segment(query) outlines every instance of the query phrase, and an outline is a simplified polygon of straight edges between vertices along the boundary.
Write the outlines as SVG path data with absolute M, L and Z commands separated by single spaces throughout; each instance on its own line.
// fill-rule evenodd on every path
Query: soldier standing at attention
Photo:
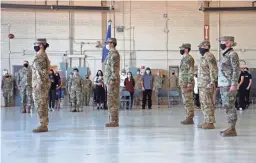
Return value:
M 159 91 L 163 88 L 163 78 L 160 74 L 160 70 L 159 72 L 158 70 L 157 75 L 155 79 L 155 96 L 157 105 L 160 105 L 160 100 L 159 102 L 158 97 L 159 93 L 158 95 Z
M 66 84 L 66 89 L 68 94 L 68 98 L 70 110 L 70 112 L 72 108 L 72 104 L 70 94 L 71 90 L 70 92 L 69 87 L 72 77 L 73 77 L 73 73 L 72 71 L 67 79 Z
M 140 92 L 142 89 L 141 81 L 142 79 L 142 75 L 140 73 L 140 69 L 137 69 L 137 76 L 134 77 L 135 83 L 135 89 L 139 90 Z M 136 104 L 137 105 L 141 104 L 140 103 L 141 98 L 142 100 L 142 93 L 140 93 L 140 94 L 135 96 L 134 100 Z
M 175 71 L 172 71 L 172 75 L 170 77 L 170 81 L 169 86 L 170 84 L 170 90 L 177 89 L 178 87 L 178 78 L 175 74 Z
M 90 100 L 92 89 L 92 82 L 89 78 L 89 77 L 88 73 L 85 78 L 83 86 L 84 86 L 83 90 L 84 92 L 84 96 L 85 98 L 84 97 L 85 102 L 85 106 L 89 106 Z
M 107 40 L 107 44 L 106 47 L 109 51 L 109 53 L 105 61 L 105 83 L 107 86 L 107 103 L 109 114 L 109 122 L 104 125 L 107 127 L 118 127 L 119 125 L 118 106 L 119 94 L 120 82 L 120 78 L 119 74 L 120 70 L 120 56 L 118 52 L 115 47 L 116 47 L 117 43 L 116 38 L 110 38 Z
M 4 107 L 6 107 L 10 106 L 12 96 L 13 96 L 14 83 L 12 78 L 7 72 L 2 80 L 1 87 L 1 88 L 4 99 Z
M 40 121 L 40 126 L 32 131 L 35 132 L 47 132 L 48 130 L 48 125 L 49 121 L 48 116 L 48 110 L 47 103 L 48 93 L 50 86 L 51 82 L 50 82 L 48 73 L 50 66 L 50 62 L 47 55 L 45 51 L 48 46 L 49 48 L 49 45 L 46 40 L 45 38 L 43 39 L 37 39 L 37 42 L 33 43 L 35 44 L 34 49 L 37 53 L 32 63 L 32 93 L 35 107 L 38 113 Z
M 237 136 L 237 133 L 235 128 L 237 120 L 237 114 L 236 110 L 235 105 L 237 90 L 238 81 L 240 73 L 240 69 L 239 60 L 238 54 L 234 51 L 232 47 L 237 45 L 234 41 L 234 37 L 232 36 L 223 36 L 220 40 L 220 47 L 222 51 L 223 56 L 220 62 L 219 68 L 218 79 L 218 85 L 220 88 L 222 104 L 226 111 L 227 117 L 227 121 L 229 125 L 229 128 L 225 130 L 220 132 L 221 135 L 225 137 L 226 136 Z
M 22 113 L 26 113 L 26 106 L 27 108 L 27 113 L 30 113 L 31 109 L 32 101 L 32 70 L 30 66 L 29 68 L 29 63 L 28 61 L 24 61 L 23 66 L 25 66 L 21 69 L 19 71 L 17 75 L 17 86 L 20 91 L 21 101 L 22 109 Z
M 73 77 L 71 79 L 69 87 L 70 95 L 71 99 L 72 107 L 71 111 L 74 112 L 79 112 L 80 110 L 80 109 L 82 102 L 82 96 L 81 98 L 82 94 L 83 84 L 83 80 L 79 74 L 79 70 L 76 68 L 74 68 L 73 71 Z
M 191 49 L 191 44 L 187 43 L 184 43 L 180 48 L 180 53 L 182 56 L 180 66 L 179 83 L 181 90 L 183 101 L 184 107 L 185 105 L 186 114 L 186 118 L 185 120 L 181 122 L 181 124 L 186 125 L 194 124 L 193 120 L 194 114 L 193 94 L 194 86 L 194 59 L 189 53 Z
M 215 117 L 214 110 L 215 108 L 213 98 L 214 91 L 216 88 L 215 84 L 216 84 L 218 73 L 217 68 L 218 70 L 216 58 L 213 54 L 209 52 L 210 48 L 210 42 L 208 41 L 204 41 L 199 44 L 199 51 L 202 56 L 200 60 L 200 61 L 198 69 L 198 82 L 199 94 L 200 104 L 204 117 L 204 123 L 203 123 L 197 126 L 200 128 L 205 129 L 214 129 Z

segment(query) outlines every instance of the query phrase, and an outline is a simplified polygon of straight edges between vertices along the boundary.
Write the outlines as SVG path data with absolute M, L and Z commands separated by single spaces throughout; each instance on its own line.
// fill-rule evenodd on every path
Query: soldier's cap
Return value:
M 108 43 L 117 43 L 117 42 L 116 38 L 110 38 L 105 42 Z
M 223 36 L 218 40 L 221 41 L 227 41 L 232 42 L 232 46 L 236 46 L 237 44 L 235 41 L 235 37 L 233 36 Z
M 191 44 L 187 43 L 184 43 L 178 48 L 182 49 L 186 49 L 191 48 Z
M 47 45 L 48 44 L 46 38 L 39 38 L 35 41 L 37 42 L 34 42 L 34 45 L 43 44 L 43 45 Z
M 210 46 L 210 41 L 203 41 L 197 46 L 199 47 L 206 46 Z

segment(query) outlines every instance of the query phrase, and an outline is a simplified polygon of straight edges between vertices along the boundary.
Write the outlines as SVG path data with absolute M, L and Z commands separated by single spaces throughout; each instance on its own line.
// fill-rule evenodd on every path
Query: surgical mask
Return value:
M 101 72 L 96 73 L 99 75 L 97 76 L 101 76 Z
M 28 64 L 23 64 L 23 66 L 27 68 L 28 66 Z
M 129 77 L 127 78 L 131 78 L 131 74 L 126 75 Z
M 108 44 L 106 46 L 107 51 L 108 50 L 110 50 L 110 48 Z
M 34 49 L 37 53 L 40 49 L 40 47 L 38 46 L 34 46 Z
M 75 75 L 77 75 L 79 73 L 75 71 L 74 74 Z
M 87 80 L 89 77 L 86 77 Z
M 99 76 L 98 79 L 101 80 L 102 78 L 102 76 Z
M 199 47 L 199 51 L 202 56 L 207 52 L 210 51 L 208 49 L 200 48 Z
M 180 50 L 180 54 L 183 55 L 185 51 L 184 50 Z
M 146 70 L 146 73 L 149 74 L 150 74 L 150 70 Z
M 220 44 L 220 46 L 221 50 L 225 50 L 226 48 L 226 44 Z

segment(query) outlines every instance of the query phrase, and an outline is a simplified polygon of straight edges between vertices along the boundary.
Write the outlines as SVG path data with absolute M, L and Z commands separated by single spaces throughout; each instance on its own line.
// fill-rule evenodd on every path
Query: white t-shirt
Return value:
M 127 75 L 121 75 L 120 78 L 120 87 L 125 87 L 124 82 L 127 77 Z
M 194 93 L 197 94 L 198 94 L 198 82 L 196 77 L 194 77 L 194 83 L 195 81 L 194 89 Z

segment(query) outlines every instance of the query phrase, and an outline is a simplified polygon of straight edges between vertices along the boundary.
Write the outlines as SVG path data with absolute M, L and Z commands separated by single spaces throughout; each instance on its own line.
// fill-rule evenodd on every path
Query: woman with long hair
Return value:
M 135 85 L 135 81 L 131 72 L 128 72 L 127 74 L 127 78 L 125 79 L 124 84 L 126 91 L 128 91 L 130 94 L 131 99 L 131 103 L 129 107 L 129 102 L 127 102 L 127 109 L 130 109 L 128 108 L 132 109 L 133 103 L 133 98 Z M 126 97 L 127 99 L 130 97 Z
M 57 106 L 55 107 L 59 110 L 60 109 L 60 105 L 62 96 L 62 81 L 60 77 L 60 75 L 57 71 L 55 75 L 56 75 L 57 84 L 56 93 L 57 98 L 56 96 Z
M 105 95 L 105 89 L 104 87 L 103 72 L 100 70 L 99 69 L 95 77 L 94 82 L 95 87 L 94 94 L 94 102 L 96 103 L 98 111 L 100 109 L 104 109 Z

